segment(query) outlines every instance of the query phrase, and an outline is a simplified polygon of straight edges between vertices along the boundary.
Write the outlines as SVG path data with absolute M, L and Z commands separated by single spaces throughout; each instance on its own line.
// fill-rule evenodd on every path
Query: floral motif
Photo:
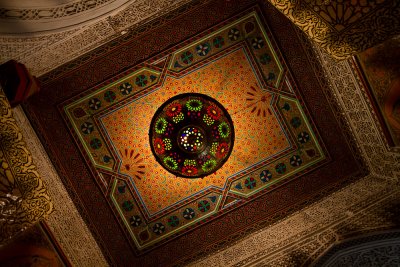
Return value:
M 173 117 L 172 119 L 174 123 L 177 123 L 183 120 L 184 118 L 184 117 L 183 113 L 179 113 L 179 114 Z
M 191 208 L 186 208 L 183 213 L 183 217 L 188 220 L 193 219 L 195 217 L 195 213 L 193 209 Z
M 293 167 L 297 167 L 301 165 L 302 163 L 302 159 L 297 155 L 293 155 L 290 159 L 290 163 Z
M 189 111 L 199 111 L 201 110 L 203 105 L 201 101 L 197 99 L 191 99 L 187 101 L 186 106 L 187 107 Z
M 177 103 L 171 103 L 171 104 L 167 106 L 166 111 L 166 115 L 170 117 L 174 117 L 178 115 L 182 110 L 182 108 L 181 104 Z
M 176 170 L 178 168 L 178 164 L 176 160 L 173 158 L 169 156 L 164 158 L 164 163 L 168 168 L 172 170 Z
M 266 65 L 270 63 L 271 61 L 271 56 L 268 54 L 262 54 L 259 58 L 261 64 Z
M 135 215 L 130 218 L 130 222 L 131 226 L 135 227 L 139 226 L 142 222 L 141 218 L 139 217 L 141 216 Z
M 164 154 L 165 150 L 165 145 L 164 141 L 160 138 L 156 138 L 153 145 L 156 153 L 162 155 L 160 154 Z
M 303 144 L 307 143 L 310 139 L 310 137 L 308 133 L 306 132 L 301 132 L 298 136 L 298 141 Z
M 253 86 L 250 86 L 250 90 L 247 91 L 247 95 L 246 102 L 249 104 L 246 106 L 251 108 L 250 112 L 255 114 L 258 116 L 267 117 L 268 115 L 272 115 L 272 113 L 270 109 L 269 108 L 269 103 L 271 99 L 271 96 L 269 92 L 261 90 L 257 85 Z
M 120 91 L 123 95 L 127 95 L 131 93 L 133 88 L 131 84 L 127 82 L 119 86 Z
M 189 166 L 184 166 L 182 169 L 183 174 L 187 175 L 188 176 L 195 176 L 198 172 L 197 168 L 195 166 L 187 165 Z
M 221 137 L 224 138 L 228 137 L 230 133 L 230 128 L 228 124 L 229 123 L 223 122 L 218 126 L 218 130 Z
M 198 207 L 199 211 L 204 212 L 208 211 L 209 210 L 211 206 L 209 202 L 206 200 L 200 200 L 202 201 L 198 202 Z
M 186 51 L 182 53 L 181 58 L 183 63 L 188 64 L 192 63 L 193 59 L 193 55 L 190 51 Z
M 252 39 L 251 43 L 253 48 L 257 50 L 262 48 L 264 45 L 264 41 L 261 37 L 257 37 L 253 39 Z
M 143 87 L 148 84 L 148 80 L 146 76 L 144 75 L 139 75 L 136 79 L 135 83 L 137 83 L 135 84 L 141 87 Z
M 213 119 L 214 120 L 219 120 L 222 114 L 221 110 L 215 106 L 213 105 L 211 105 L 207 107 L 207 115 Z
M 194 120 L 200 117 L 201 116 L 201 112 L 193 111 L 188 111 L 187 114 L 190 118 Z
M 229 150 L 229 145 L 227 143 L 223 142 L 224 143 L 219 144 L 216 150 L 216 157 L 220 159 L 225 157 L 227 154 Z
M 176 216 L 174 215 L 168 218 L 168 225 L 172 227 L 175 227 L 179 225 L 179 218 Z
M 203 56 L 207 55 L 211 48 L 209 43 L 203 43 L 201 44 L 200 44 L 196 47 L 196 51 L 199 56 Z
M 90 141 L 90 146 L 94 149 L 98 149 L 102 147 L 102 143 L 99 139 L 95 138 Z
M 228 33 L 228 37 L 231 41 L 235 41 L 240 37 L 240 33 L 238 29 L 234 28 L 230 29 Z
M 282 174 L 286 172 L 286 165 L 284 163 L 281 163 L 277 164 L 275 168 L 277 173 Z
M 112 103 L 116 98 L 116 94 L 112 91 L 108 91 L 104 93 L 104 98 L 107 102 Z
M 301 119 L 299 117 L 295 117 L 291 119 L 290 124 L 291 124 L 293 128 L 298 128 L 301 124 Z
M 89 108 L 93 110 L 98 110 L 101 106 L 101 101 L 97 98 L 93 98 L 89 101 L 88 105 L 89 103 Z
M 216 154 L 219 143 L 217 142 L 213 142 L 211 146 L 210 153 L 211 151 L 211 154 L 215 156 L 215 154 Z
M 134 206 L 133 202 L 131 200 L 127 200 L 128 201 L 124 201 L 122 204 L 122 208 L 127 212 L 132 211 Z
M 125 148 L 124 152 L 119 150 L 122 160 L 121 170 L 123 168 L 124 170 L 129 172 L 130 176 L 138 179 L 139 180 L 143 179 L 142 178 L 142 177 L 145 173 L 146 165 L 145 167 L 144 159 L 139 152 L 132 149 Z
M 272 173 L 268 170 L 263 170 L 260 174 L 260 179 L 262 182 L 266 182 L 270 181 L 272 177 Z
M 253 177 L 250 177 L 246 178 L 245 182 L 245 186 L 249 189 L 252 189 L 256 187 L 256 182 L 254 178 Z
M 224 38 L 222 36 L 218 36 L 214 38 L 213 41 L 213 45 L 217 48 L 221 48 L 225 43 Z
M 202 168 L 204 172 L 209 172 L 213 170 L 216 166 L 216 161 L 212 159 L 209 160 L 202 165 Z
M 153 232 L 158 235 L 160 235 L 165 232 L 165 227 L 162 223 L 158 222 L 159 223 L 154 224 L 153 228 Z
M 196 160 L 185 159 L 184 164 L 184 166 L 196 166 Z
M 92 123 L 88 122 L 86 122 L 81 125 L 81 129 L 84 134 L 89 134 L 94 131 L 94 127 Z
M 164 133 L 166 129 L 168 124 L 166 120 L 163 118 L 159 118 L 156 123 L 155 126 L 155 132 L 159 134 L 163 134 Z

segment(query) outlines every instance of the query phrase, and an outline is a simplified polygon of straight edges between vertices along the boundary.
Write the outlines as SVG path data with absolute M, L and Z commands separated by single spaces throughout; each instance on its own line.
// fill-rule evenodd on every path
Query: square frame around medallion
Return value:
M 42 90 L 22 105 L 74 203 L 111 266 L 168 266 L 183 265 L 229 245 L 254 232 L 275 222 L 337 190 L 366 174 L 365 166 L 344 120 L 331 95 L 316 56 L 310 53 L 310 41 L 268 2 L 254 0 L 206 1 L 191 2 L 156 20 L 138 27 L 41 77 Z M 164 183 L 148 170 L 161 171 L 146 146 L 151 117 L 163 101 L 181 92 L 191 92 L 191 89 L 167 90 L 170 82 L 183 83 L 200 73 L 207 74 L 202 83 L 193 78 L 192 82 L 199 86 L 192 92 L 202 92 L 210 95 L 228 109 L 238 133 L 231 156 L 223 167 L 215 175 L 192 181 L 174 177 L 160 177 L 172 182 Z M 174 193 L 168 196 L 151 194 L 144 181 L 154 181 L 154 193 L 157 186 Z M 230 40 L 230 31 L 234 27 L 240 32 L 237 40 Z M 216 47 L 213 40 L 220 35 L 225 40 L 220 48 Z M 232 87 L 228 79 L 234 79 L 244 87 Z M 118 132 L 131 129 L 125 140 Z M 136 110 L 144 103 L 151 103 L 146 109 Z M 243 70 L 239 80 L 234 74 L 238 69 Z M 254 27 L 246 26 L 246 19 L 252 20 Z M 182 192 L 183 182 L 192 186 Z M 209 42 L 210 50 L 206 46 L 196 47 Z M 137 143 L 135 134 L 144 144 Z M 218 86 L 206 88 L 205 84 Z M 280 140 L 276 146 L 272 140 Z M 120 116 L 129 120 L 120 121 Z M 250 136 L 257 137 L 256 142 Z
M 95 170 L 97 182 L 107 196 L 138 251 L 144 251 L 161 243 L 168 238 L 183 234 L 193 226 L 198 226 L 237 207 L 283 183 L 297 175 L 311 170 L 324 161 L 326 154 L 298 94 L 296 86 L 273 40 L 272 35 L 264 25 L 256 11 L 233 18 L 202 33 L 124 73 L 97 86 L 63 104 L 68 124 L 75 133 L 79 146 Z M 175 95 L 191 92 L 206 94 L 214 98 L 225 106 L 230 113 L 235 126 L 235 144 L 232 154 L 224 166 L 215 173 L 201 179 L 177 178 L 156 162 L 149 145 L 148 134 L 151 120 L 158 107 Z

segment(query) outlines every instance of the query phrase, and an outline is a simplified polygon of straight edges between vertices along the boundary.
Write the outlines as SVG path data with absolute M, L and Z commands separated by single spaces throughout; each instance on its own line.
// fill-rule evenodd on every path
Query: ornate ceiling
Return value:
M 198 261 L 198 265 L 265 263 L 274 261 L 262 255 L 276 255 L 275 260 L 288 260 L 288 255 L 282 247 L 307 248 L 307 255 L 317 255 L 350 228 L 346 223 L 357 217 L 374 218 L 374 209 L 367 209 L 374 200 L 384 202 L 399 193 L 392 182 L 385 182 L 385 176 L 393 180 L 399 168 L 395 154 L 388 152 L 374 116 L 365 115 L 371 110 L 352 64 L 348 62 L 337 63 L 318 48 L 313 48 L 307 39 L 270 5 L 248 1 L 215 1 L 197 6 L 188 5 L 160 19 L 160 26 L 149 23 L 144 33 L 131 32 L 41 77 L 43 88 L 41 93 L 26 103 L 24 108 L 63 182 L 57 184 L 55 175 L 49 182 L 54 186 L 48 189 L 56 198 L 60 213 L 56 212 L 49 223 L 72 256 L 73 263 L 117 264 L 168 265 L 188 263 L 214 253 L 211 257 Z M 235 147 L 227 163 L 215 174 L 200 180 L 177 179 L 161 168 L 153 158 L 148 143 L 148 128 L 152 115 L 165 100 L 182 92 L 198 92 L 210 95 L 224 105 L 232 115 L 236 135 Z M 81 236 L 77 235 L 62 215 L 74 209 L 72 199 L 83 219 L 73 219 Z M 69 242 L 75 239 L 82 246 L 95 240 L 99 244 L 90 248 L 95 258 L 82 255 Z M 338 190 L 330 199 L 320 200 L 323 196 Z M 240 244 L 227 248 L 230 243 L 240 239 Z M 365 128 L 365 120 L 375 128 Z M 315 239 L 305 240 L 305 236 L 315 235 Z M 320 226 L 333 225 L 323 231 Z M 366 165 L 372 173 L 366 176 Z M 226 254 L 215 252 L 225 248 Z M 302 208 L 304 213 L 292 213 Z M 303 247 L 295 242 L 302 239 Z M 69 194 L 62 190 L 64 184 Z M 321 250 L 311 249 L 317 245 Z
M 170 15 L 170 20 L 162 26 L 151 28 L 139 39 L 128 33 L 114 42 L 93 51 L 86 56 L 42 77 L 43 89 L 24 106 L 31 119 L 68 190 L 76 196 L 75 202 L 93 232 L 109 262 L 119 265 L 130 263 L 153 265 L 159 262 L 170 265 L 203 253 L 210 247 L 220 246 L 241 231 L 250 231 L 257 225 L 267 225 L 310 202 L 317 200 L 326 192 L 334 191 L 356 178 L 365 174 L 364 165 L 355 148 L 346 141 L 350 138 L 346 126 L 338 123 L 314 73 L 309 71 L 309 60 L 295 32 L 286 19 L 270 6 L 251 1 L 229 2 L 214 1 L 201 8 L 187 11 L 183 17 L 179 9 Z M 190 180 L 176 177 L 162 168 L 153 157 L 148 142 L 150 122 L 156 110 L 168 99 L 179 93 L 195 92 L 209 95 L 226 107 L 235 125 L 235 146 L 226 164 L 214 174 L 201 179 Z
M 298 90 L 278 50 L 274 48 L 272 36 L 266 30 L 257 12 L 251 10 L 225 21 L 222 27 L 218 25 L 144 62 L 139 66 L 129 70 L 59 105 L 61 110 L 83 153 L 87 155 L 88 163 L 95 168 L 97 182 L 120 216 L 138 250 L 144 250 L 152 244 L 157 244 L 171 235 L 183 234 L 194 224 L 204 223 L 214 216 L 224 214 L 303 172 L 312 170 L 326 160 L 326 154 L 309 118 L 296 95 Z M 155 159 L 150 148 L 148 135 L 152 118 L 158 108 L 167 100 L 182 93 L 200 93 L 210 96 L 220 102 L 230 112 L 234 125 L 235 144 L 231 155 L 222 168 L 211 175 L 196 180 L 179 178 L 165 170 Z M 179 155 L 169 154 L 170 161 L 180 161 Z M 176 123 L 166 125 L 166 131 L 174 131 Z

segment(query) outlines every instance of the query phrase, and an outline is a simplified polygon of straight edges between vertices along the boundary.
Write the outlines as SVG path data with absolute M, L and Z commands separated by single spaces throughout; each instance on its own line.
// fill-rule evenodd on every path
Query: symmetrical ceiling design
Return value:
M 181 234 L 191 226 L 201 224 L 246 202 L 301 172 L 309 171 L 325 158 L 324 153 L 303 108 L 297 98 L 295 86 L 279 53 L 273 46 L 270 36 L 257 13 L 253 12 L 225 22 L 198 35 L 144 63 L 145 67 L 135 68 L 124 73 L 121 78 L 108 80 L 83 94 L 69 100 L 60 106 L 65 110 L 67 121 L 75 135 L 83 153 L 87 154 L 88 164 L 95 166 L 97 181 L 122 221 L 137 248 L 142 250 L 173 235 Z M 192 92 L 206 94 L 220 102 L 229 112 L 235 125 L 235 146 L 229 159 L 220 170 L 202 179 L 193 180 L 175 177 L 161 166 L 152 154 L 149 142 L 150 123 L 155 112 L 166 100 L 179 94 Z M 172 129 L 176 125 L 172 124 L 167 127 Z
M 119 265 L 172 265 L 225 246 L 233 239 L 270 224 L 364 174 L 363 164 L 351 142 L 344 126 L 336 118 L 310 64 L 313 56 L 307 57 L 291 24 L 270 5 L 249 1 L 211 1 L 200 8 L 180 13 L 174 20 L 151 26 L 142 35 L 122 37 L 41 78 L 43 85 L 42 91 L 27 102 L 24 107 L 67 189 L 110 264 Z M 175 177 L 158 165 L 149 148 L 148 133 L 151 119 L 159 106 L 172 96 L 189 92 L 203 93 L 217 99 L 230 113 L 235 126 L 235 144 L 231 156 L 223 167 L 214 174 L 203 179 L 188 180 Z

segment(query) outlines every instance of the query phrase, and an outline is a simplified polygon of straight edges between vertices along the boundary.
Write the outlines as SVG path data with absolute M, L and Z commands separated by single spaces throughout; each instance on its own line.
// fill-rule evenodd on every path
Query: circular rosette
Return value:
M 182 169 L 183 174 L 187 175 L 188 176 L 196 176 L 198 172 L 197 167 L 193 166 L 184 166 Z
M 164 141 L 160 138 L 155 138 L 153 144 L 154 149 L 156 153 L 160 155 L 163 154 L 164 154 L 165 150 L 165 145 Z
M 216 150 L 216 154 L 215 152 L 217 158 L 220 159 L 224 158 L 228 153 L 229 151 L 229 147 L 228 143 L 224 142 L 220 144 L 219 144 Z
M 182 110 L 182 105 L 176 102 L 175 103 L 171 103 L 171 104 L 167 106 L 166 111 L 167 112 L 165 112 L 168 117 L 174 117 L 180 114 Z
M 217 107 L 213 105 L 211 105 L 207 107 L 207 115 L 213 119 L 214 120 L 218 120 L 220 119 L 222 115 L 222 111 Z
M 149 133 L 151 149 L 155 158 L 164 169 L 178 177 L 195 178 L 199 178 L 212 174 L 222 167 L 228 159 L 234 144 L 234 126 L 229 114 L 221 104 L 211 97 L 201 94 L 190 93 L 178 95 L 170 99 L 160 106 L 156 112 L 152 120 Z

